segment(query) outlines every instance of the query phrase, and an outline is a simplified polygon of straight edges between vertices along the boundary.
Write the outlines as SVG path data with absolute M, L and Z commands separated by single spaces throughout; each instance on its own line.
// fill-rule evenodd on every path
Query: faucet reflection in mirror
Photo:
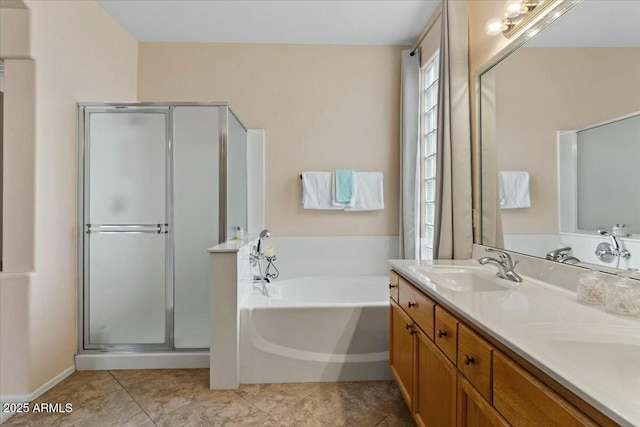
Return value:
M 631 257 L 630 251 L 622 248 L 618 240 L 615 235 L 610 233 L 600 227 L 597 231 L 600 235 L 605 236 L 610 238 L 611 242 L 610 244 L 605 242 L 600 243 L 596 248 L 595 253 L 598 259 L 606 263 L 612 263 L 616 260 L 616 268 L 620 267 L 620 258 L 627 259 Z

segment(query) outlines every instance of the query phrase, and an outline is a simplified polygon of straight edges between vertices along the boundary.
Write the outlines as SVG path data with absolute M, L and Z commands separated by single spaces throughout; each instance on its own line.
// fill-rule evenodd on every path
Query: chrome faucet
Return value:
M 561 263 L 572 264 L 580 263 L 579 259 L 571 255 L 572 247 L 565 247 L 553 250 L 547 253 L 545 259 Z
M 265 229 L 259 234 L 258 242 L 257 245 L 253 247 L 250 256 L 250 260 L 252 267 L 257 265 L 259 274 L 253 276 L 253 282 L 255 287 L 256 282 L 261 284 L 261 291 L 263 295 L 268 297 L 269 295 L 268 289 L 266 285 L 270 283 L 270 279 L 267 274 L 263 274 L 262 270 L 262 266 L 260 261 L 265 258 L 262 249 L 262 243 L 263 239 L 270 237 L 271 234 L 269 230 Z
M 498 259 L 491 257 L 483 257 L 477 260 L 481 265 L 491 264 L 495 264 L 498 269 L 496 276 L 503 279 L 518 283 L 522 282 L 523 279 L 514 271 L 515 267 L 518 263 L 518 261 L 514 262 L 508 253 L 498 249 L 490 248 L 486 248 L 487 252 L 495 253 L 498 255 Z
M 599 260 L 608 263 L 612 263 L 617 258 L 617 264 L 616 268 L 618 268 L 620 263 L 620 258 L 627 259 L 631 257 L 630 250 L 622 249 L 617 237 L 600 227 L 597 231 L 600 235 L 610 237 L 611 243 L 603 242 L 597 245 L 595 253 Z

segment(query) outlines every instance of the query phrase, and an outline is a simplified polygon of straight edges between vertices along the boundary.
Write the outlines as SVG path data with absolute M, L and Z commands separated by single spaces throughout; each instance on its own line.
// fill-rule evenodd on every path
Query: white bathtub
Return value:
M 391 379 L 388 363 L 388 276 L 322 276 L 298 278 L 280 281 L 270 285 L 270 297 L 251 295 L 242 307 L 240 315 L 240 381 L 245 384 L 252 383 L 377 380 Z

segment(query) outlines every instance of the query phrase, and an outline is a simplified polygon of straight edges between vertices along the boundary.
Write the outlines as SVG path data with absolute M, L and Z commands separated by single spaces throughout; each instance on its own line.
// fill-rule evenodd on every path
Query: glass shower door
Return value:
M 169 108 L 148 108 L 114 109 L 86 107 L 85 112 L 84 192 L 84 349 L 133 347 L 168 348 L 172 345 L 172 291 L 170 212 L 168 200 L 170 176 Z

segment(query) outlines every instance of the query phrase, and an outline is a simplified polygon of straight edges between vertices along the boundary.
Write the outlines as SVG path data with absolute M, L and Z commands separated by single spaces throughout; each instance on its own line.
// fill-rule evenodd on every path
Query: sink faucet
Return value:
M 547 253 L 545 258 L 548 260 L 557 261 L 561 258 L 570 254 L 572 248 L 569 246 L 561 248 L 550 251 Z
M 547 253 L 545 258 L 548 260 L 555 261 L 560 263 L 573 264 L 579 263 L 580 261 L 579 259 L 571 255 L 571 247 L 565 247 L 553 250 Z
M 522 282 L 523 279 L 514 271 L 515 267 L 518 264 L 518 260 L 514 262 L 508 253 L 498 249 L 490 248 L 486 248 L 487 252 L 497 253 L 498 257 L 497 259 L 492 257 L 483 257 L 477 260 L 482 266 L 490 263 L 496 265 L 498 269 L 496 276 L 503 279 L 518 283 Z

